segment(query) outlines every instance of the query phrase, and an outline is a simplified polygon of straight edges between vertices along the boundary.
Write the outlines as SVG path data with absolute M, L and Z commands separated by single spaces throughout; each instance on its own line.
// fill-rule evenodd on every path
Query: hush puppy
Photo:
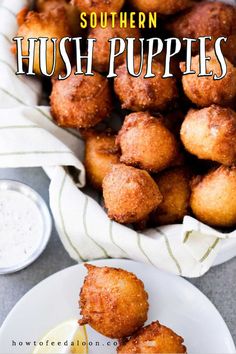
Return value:
M 229 108 L 224 108 L 213 105 L 212 106 L 198 110 L 191 109 L 188 113 L 181 127 L 181 139 L 187 151 L 201 159 L 212 160 L 221 163 L 221 164 L 230 166 L 236 163 L 236 113 Z
M 85 279 L 80 295 L 80 305 L 82 318 L 79 322 L 81 325 L 88 324 L 98 332 L 110 338 L 120 338 L 129 336 L 144 324 L 147 319 L 148 306 L 148 295 L 145 290 L 143 282 L 136 277 L 133 273 L 120 269 L 105 267 L 97 267 L 87 264 L 84 266 L 88 269 L 88 274 Z
M 136 223 L 144 220 L 154 210 L 155 210 L 162 200 L 162 196 L 156 183 L 147 172 L 128 166 L 122 164 L 118 164 L 113 166 L 110 172 L 105 177 L 103 181 L 103 194 L 105 205 L 107 209 L 109 218 L 121 223 L 127 224 L 130 223 Z
M 114 88 L 116 93 L 122 104 L 122 108 L 131 110 L 132 111 L 141 111 L 150 110 L 155 111 L 164 110 L 177 98 L 178 94 L 176 82 L 175 78 L 168 78 L 164 79 L 162 78 L 164 71 L 164 66 L 161 62 L 153 61 L 152 71 L 155 77 L 149 78 L 145 78 L 147 64 L 144 58 L 144 63 L 140 77 L 132 77 L 127 71 L 126 64 L 119 66 L 116 70 L 117 76 L 114 81 Z M 134 58 L 134 63 L 135 73 L 139 72 L 140 66 L 140 56 L 136 55 Z
M 36 8 L 38 12 L 48 12 L 57 8 L 61 7 L 65 9 L 67 16 L 69 25 L 71 30 L 71 35 L 75 36 L 80 32 L 79 29 L 79 14 L 78 9 L 69 2 L 65 0 L 37 0 L 36 3 Z
M 125 39 L 128 37 L 136 39 L 140 37 L 140 33 L 138 28 L 131 29 L 128 24 L 128 28 L 120 28 L 118 27 L 112 28 L 112 23 L 111 19 L 108 19 L 107 27 L 105 28 L 97 27 L 93 29 L 90 29 L 88 38 L 96 38 L 96 43 L 94 44 L 93 59 L 93 68 L 99 72 L 104 72 L 108 71 L 109 67 L 110 47 L 109 39 L 117 37 Z M 122 64 L 125 60 L 126 54 L 124 53 L 116 58 L 115 63 L 116 67 Z M 134 53 L 137 54 L 139 50 L 139 44 L 135 40 L 134 49 Z
M 78 8 L 80 12 L 85 12 L 89 14 L 93 12 L 97 14 L 98 16 L 102 12 L 109 12 L 107 13 L 114 12 L 120 12 L 120 11 L 124 4 L 125 0 L 76 0 L 72 0 L 72 4 Z
M 199 71 L 199 56 L 195 56 L 192 60 L 192 68 L 195 72 L 195 74 L 185 75 L 183 76 L 182 80 L 184 91 L 186 95 L 192 102 L 201 107 L 206 107 L 212 104 L 216 104 L 221 106 L 225 106 L 232 105 L 236 98 L 236 69 L 226 58 L 227 72 L 225 77 L 219 80 L 214 80 L 213 76 L 206 76 L 198 77 Z M 208 73 L 212 72 L 219 76 L 221 75 L 221 67 L 215 55 L 214 51 L 209 51 L 206 55 L 212 58 L 207 63 L 207 71 Z M 181 62 L 180 66 L 183 73 L 185 70 L 185 64 Z
M 119 346 L 117 351 L 119 354 L 126 353 L 140 353 L 144 354 L 149 353 L 186 353 L 186 348 L 183 344 L 184 340 L 172 330 L 156 321 L 145 327 L 136 332 L 133 336 L 125 342 Z
M 141 168 L 151 172 L 158 172 L 169 166 L 177 156 L 178 152 L 178 145 L 174 136 L 166 127 L 162 119 L 153 117 L 147 112 L 140 112 L 136 113 L 133 113 L 125 117 L 124 123 L 116 139 L 116 144 L 121 148 L 121 157 L 120 161 L 123 163 Z
M 212 49 L 217 38 L 223 36 L 227 38 L 227 42 L 222 45 L 222 49 L 225 56 L 234 64 L 236 64 L 236 7 L 230 5 L 222 2 L 215 1 L 213 2 L 201 2 L 196 4 L 185 12 L 175 17 L 167 26 L 174 37 L 183 38 L 193 38 L 197 39 L 204 36 L 211 36 L 212 40 L 206 41 L 206 47 L 208 51 Z M 197 54 L 199 49 L 199 42 L 194 42 L 192 48 L 193 54 Z M 184 45 L 187 42 L 183 41 Z
M 72 73 L 66 80 L 53 80 L 53 85 L 50 98 L 51 104 L 51 112 L 58 125 L 73 128 L 86 128 L 93 127 L 107 117 L 112 112 L 112 100 L 110 87 L 107 79 L 98 73 L 95 73 L 94 76 L 74 75 L 74 70 Z
M 86 133 L 85 142 L 85 158 L 84 162 L 88 179 L 90 183 L 94 188 L 98 189 L 102 189 L 102 184 L 104 177 L 108 174 L 113 164 L 119 163 L 119 155 L 118 150 L 115 144 L 115 136 L 108 132 L 103 133 L 99 133 L 94 131 L 90 131 Z
M 182 167 L 176 167 L 168 170 L 164 171 L 158 175 L 155 179 L 157 183 L 161 193 L 163 197 L 163 201 L 152 215 L 152 219 L 157 225 L 161 225 L 177 223 L 182 221 L 184 216 L 188 214 L 188 209 L 189 209 L 191 189 L 190 186 L 190 172 L 186 168 Z
M 146 13 L 151 12 L 157 12 L 158 14 L 165 15 L 170 15 L 178 12 L 185 9 L 190 6 L 191 6 L 192 2 L 191 0 L 139 0 L 131 0 L 131 3 L 135 9 Z
M 236 225 L 236 167 L 229 167 L 222 166 L 210 172 L 203 177 L 197 177 L 192 184 L 192 191 L 190 203 L 193 213 L 196 217 L 196 218 L 204 223 L 217 227 L 231 227 Z
M 28 47 L 28 39 L 31 38 L 45 37 L 50 38 L 57 38 L 56 51 L 56 64 L 54 74 L 56 75 L 65 69 L 65 65 L 63 61 L 59 52 L 59 43 L 61 38 L 69 36 L 70 37 L 71 33 L 65 9 L 63 8 L 57 8 L 57 9 L 44 13 L 39 13 L 31 11 L 26 14 L 24 19 L 22 17 L 22 11 L 20 17 L 18 17 L 20 25 L 17 34 L 17 36 L 23 37 L 22 44 L 22 55 L 28 55 L 29 48 Z M 53 66 L 53 58 L 54 46 L 50 39 L 47 43 L 46 61 L 47 65 L 47 72 L 51 73 Z M 37 41 L 35 45 L 34 66 L 33 67 L 35 73 L 41 76 L 41 72 L 39 62 L 39 44 Z M 70 57 L 72 53 L 72 48 L 71 43 L 67 42 L 66 45 L 66 51 Z M 12 49 L 13 53 L 16 53 L 16 48 L 15 45 Z M 28 60 L 24 58 L 24 63 L 28 66 Z

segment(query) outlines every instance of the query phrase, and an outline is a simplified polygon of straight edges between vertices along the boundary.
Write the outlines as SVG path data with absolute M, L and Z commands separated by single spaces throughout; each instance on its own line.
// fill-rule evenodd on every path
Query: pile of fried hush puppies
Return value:
M 52 86 L 50 98 L 51 112 L 55 121 L 62 127 L 79 129 L 85 141 L 85 164 L 88 182 L 96 189 L 103 193 L 105 207 L 110 218 L 122 224 L 133 224 L 136 229 L 182 222 L 184 215 L 192 215 L 202 222 L 214 227 L 230 229 L 236 225 L 236 38 L 236 7 L 219 1 L 161 0 L 133 0 L 125 2 L 124 0 L 97 0 L 91 1 L 73 0 L 72 3 L 65 0 L 37 0 L 35 11 L 23 11 L 18 15 L 19 25 L 18 36 L 24 36 L 26 46 L 27 38 L 43 36 L 60 38 L 71 34 L 75 35 L 81 33 L 77 21 L 79 12 L 95 13 L 127 10 L 148 12 L 156 11 L 160 18 L 159 28 L 152 32 L 135 28 L 112 28 L 110 20 L 106 29 L 98 27 L 88 30 L 87 37 L 97 39 L 94 48 L 93 62 L 94 76 L 72 75 L 66 80 L 52 79 Z M 197 73 L 189 75 L 181 75 L 185 70 L 182 53 L 172 60 L 172 71 L 175 77 L 163 79 L 164 60 L 162 55 L 158 56 L 153 64 L 154 78 L 144 78 L 146 71 L 145 59 L 141 76 L 133 77 L 127 72 L 125 57 L 121 55 L 116 63 L 116 72 L 118 76 L 113 81 L 106 78 L 109 60 L 109 39 L 115 37 L 126 37 L 143 38 L 158 37 L 198 38 L 205 35 L 212 36 L 212 41 L 207 41 L 207 56 L 212 58 L 207 63 L 207 71 L 221 75 L 221 68 L 213 49 L 215 40 L 222 35 L 229 39 L 221 46 L 226 59 L 227 73 L 222 80 L 214 80 L 212 76 L 199 77 L 199 46 L 197 41 L 193 46 L 192 70 Z M 121 128 L 117 131 L 109 129 L 114 109 L 120 117 L 124 118 Z M 139 45 L 135 49 L 134 67 L 138 71 L 140 60 Z M 60 72 L 63 68 L 60 57 L 57 61 L 56 72 Z M 73 57 L 73 49 L 68 42 L 67 52 Z M 101 122 L 105 122 L 105 128 L 101 130 Z M 40 73 L 36 63 L 36 71 Z
M 156 321 L 144 327 L 143 326 L 147 319 L 149 306 L 148 301 L 148 295 L 145 290 L 143 282 L 134 274 L 122 269 L 107 267 L 96 267 L 89 264 L 84 264 L 88 271 L 81 290 L 79 303 L 81 311 L 82 319 L 78 321 L 80 325 L 88 324 L 99 333 L 108 337 L 119 339 L 120 344 L 116 351 L 119 353 L 186 353 L 186 348 L 183 344 L 184 339 L 168 328 Z

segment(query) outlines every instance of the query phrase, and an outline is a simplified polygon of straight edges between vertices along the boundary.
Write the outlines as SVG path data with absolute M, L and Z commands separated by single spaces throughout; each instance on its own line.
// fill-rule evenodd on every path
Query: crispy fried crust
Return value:
M 86 263 L 88 274 L 85 279 L 80 295 L 80 304 L 82 319 L 78 322 L 81 324 L 88 324 L 101 334 L 111 338 L 119 338 L 130 335 L 143 325 L 147 318 L 148 306 L 148 295 L 145 290 L 143 282 L 137 278 L 134 274 L 121 269 L 106 267 L 95 267 Z
M 190 202 L 192 210 L 197 219 L 207 224 L 218 227 L 230 227 L 236 225 L 236 167 L 226 167 L 222 166 L 212 171 L 203 177 L 198 177 L 193 180 L 192 187 L 192 192 Z
M 152 216 L 153 221 L 158 225 L 173 224 L 173 223 L 182 222 L 184 216 L 188 214 L 189 209 L 191 189 L 190 188 L 190 173 L 188 169 L 184 167 L 177 167 L 164 171 L 157 176 L 155 180 L 158 186 L 163 197 L 163 201 L 162 202 Z
M 131 3 L 135 9 L 148 13 L 149 12 L 156 12 L 162 15 L 169 15 L 174 14 L 189 7 L 194 2 L 191 0 L 141 0 L 131 0 Z
M 199 56 L 195 56 L 192 60 L 192 69 L 196 72 L 195 74 L 185 75 L 183 76 L 182 80 L 184 91 L 186 95 L 192 102 L 201 107 L 206 107 L 212 104 L 216 104 L 222 106 L 226 106 L 231 105 L 235 102 L 236 96 L 236 69 L 226 58 L 227 70 L 227 74 L 223 79 L 219 80 L 214 80 L 213 76 L 203 77 L 198 77 L 199 73 Z M 205 55 L 211 57 L 211 59 L 207 64 L 207 73 L 212 72 L 211 71 L 219 76 L 221 75 L 221 68 L 219 63 L 215 55 L 214 51 L 210 51 Z M 185 63 L 181 63 L 180 66 L 183 73 L 185 70 Z
M 117 76 L 114 81 L 114 88 L 116 93 L 122 104 L 122 108 L 129 109 L 133 111 L 141 111 L 150 110 L 154 111 L 165 110 L 172 102 L 176 100 L 178 93 L 175 79 L 171 78 L 163 79 L 162 76 L 164 72 L 164 65 L 159 62 L 153 62 L 153 67 L 152 71 L 155 77 L 151 78 L 144 78 L 146 71 L 146 60 L 145 58 L 142 72 L 139 77 L 132 77 L 127 71 L 126 64 L 119 66 L 116 71 Z M 140 56 L 136 55 L 134 58 L 134 64 L 135 72 L 138 73 L 140 65 Z
M 229 108 L 224 108 L 213 105 L 209 107 L 199 110 L 195 110 L 191 109 L 188 113 L 182 125 L 181 132 L 181 138 L 186 150 L 195 155 L 201 159 L 212 160 L 228 166 L 236 164 L 236 113 Z
M 138 28 L 131 29 L 128 24 L 127 28 L 120 28 L 118 27 L 112 28 L 112 23 L 111 19 L 108 19 L 108 24 L 106 28 L 97 27 L 93 29 L 90 29 L 88 38 L 96 38 L 96 43 L 94 44 L 93 59 L 93 68 L 99 72 L 104 72 L 108 71 L 110 52 L 110 46 L 109 39 L 118 37 L 125 39 L 129 37 L 137 39 L 142 36 Z M 126 53 L 123 54 L 116 58 L 115 65 L 116 67 L 120 65 L 125 61 Z M 134 51 L 135 54 L 139 52 L 139 44 L 135 40 Z
M 108 132 L 103 133 L 99 133 L 95 131 L 91 131 L 86 134 L 85 149 L 85 158 L 84 162 L 88 179 L 90 183 L 94 188 L 98 189 L 102 189 L 102 184 L 104 177 L 108 174 L 113 164 L 119 163 L 119 152 L 115 144 L 115 136 Z
M 58 39 L 57 43 L 56 60 L 55 75 L 57 75 L 64 70 L 65 66 L 63 61 L 59 53 L 59 43 L 61 38 L 65 37 L 70 36 L 70 28 L 68 24 L 67 16 L 64 8 L 60 8 L 53 10 L 46 13 L 39 13 L 32 11 L 28 12 L 26 16 L 23 14 L 25 17 L 23 23 L 22 17 L 22 13 L 20 16 L 19 23 L 21 23 L 16 36 L 21 36 L 24 38 L 22 42 L 22 51 L 23 55 L 28 55 L 28 38 L 36 38 L 41 37 L 54 38 Z M 53 57 L 53 43 L 49 40 L 47 44 L 47 69 L 49 73 L 52 71 Z M 34 72 L 37 74 L 41 74 L 39 63 L 39 45 L 36 41 L 35 48 Z M 71 43 L 66 42 L 66 49 L 69 56 L 70 56 L 72 52 L 72 48 Z M 25 64 L 27 65 L 28 61 L 24 59 Z M 57 24 L 60 23 L 60 26 Z
M 163 353 L 186 353 L 186 348 L 183 344 L 183 338 L 178 335 L 170 329 L 162 325 L 157 321 L 141 329 L 123 344 L 119 346 L 117 351 L 119 354 L 126 353 L 140 353 L 144 354 L 149 353 L 156 353 L 154 354 Z
M 85 12 L 89 14 L 91 14 L 91 12 L 95 12 L 98 16 L 102 12 L 109 12 L 107 13 L 114 12 L 119 12 L 123 6 L 125 1 L 126 0 L 72 0 L 72 4 L 76 6 L 79 10 L 81 12 Z
M 51 102 L 51 111 L 54 118 L 60 126 L 76 128 L 86 128 L 93 127 L 107 117 L 111 113 L 113 104 L 112 103 L 111 91 L 109 85 L 108 80 L 96 72 L 93 76 L 75 75 L 73 70 L 71 76 L 65 80 L 53 80 L 53 86 L 50 98 Z
M 153 117 L 147 112 L 138 112 L 126 116 L 124 123 L 116 139 L 116 143 L 121 149 L 122 154 L 120 161 L 128 165 L 132 165 L 151 172 L 158 172 L 168 167 L 178 155 L 178 145 L 174 136 L 166 127 L 162 119 Z
M 78 9 L 69 2 L 65 0 L 37 0 L 36 3 L 36 7 L 37 11 L 42 12 L 48 12 L 50 11 L 61 7 L 65 9 L 67 16 L 69 25 L 71 30 L 71 34 L 74 36 L 78 35 L 80 31 L 79 20 L 79 14 Z
M 18 13 L 17 16 L 17 22 L 18 26 L 21 26 L 24 22 L 29 11 L 29 8 L 27 7 L 22 8 Z
M 103 194 L 106 207 L 110 218 L 122 223 L 133 223 L 142 221 L 159 205 L 162 200 L 162 197 L 157 185 L 151 177 L 146 171 L 139 170 L 133 167 L 120 164 L 118 164 L 113 166 L 111 171 L 106 176 L 103 181 Z
M 185 12 L 175 17 L 171 22 L 167 22 L 167 29 L 171 32 L 174 37 L 183 38 L 198 38 L 204 36 L 212 36 L 212 41 L 206 41 L 206 46 L 207 50 L 212 49 L 217 38 L 223 36 L 228 38 L 227 43 L 222 45 L 223 53 L 232 63 L 236 64 L 236 7 L 221 2 L 215 1 L 213 2 L 200 2 Z M 193 54 L 197 54 L 199 49 L 198 43 L 193 43 L 192 50 Z M 186 44 L 185 40 L 182 44 Z

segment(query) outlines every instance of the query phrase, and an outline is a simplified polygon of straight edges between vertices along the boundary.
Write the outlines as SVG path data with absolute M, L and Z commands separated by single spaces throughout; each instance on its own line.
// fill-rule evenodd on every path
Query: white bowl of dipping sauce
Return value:
M 47 205 L 38 193 L 28 186 L 19 182 L 11 180 L 0 180 L 0 274 L 12 273 L 20 270 L 26 267 L 37 259 L 46 247 L 50 237 L 52 228 L 52 220 Z

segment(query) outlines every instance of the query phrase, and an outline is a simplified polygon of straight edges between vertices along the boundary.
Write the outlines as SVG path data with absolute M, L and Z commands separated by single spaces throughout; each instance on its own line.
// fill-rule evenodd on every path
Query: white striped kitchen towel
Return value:
M 140 233 L 110 220 L 101 206 L 98 199 L 86 195 L 80 188 L 85 185 L 85 172 L 81 161 L 83 157 L 83 143 L 77 131 L 59 128 L 52 120 L 49 107 L 44 107 L 39 105 L 42 89 L 38 79 L 15 75 L 16 67 L 16 61 L 10 50 L 12 39 L 15 35 L 17 30 L 16 13 L 27 4 L 27 0 L 1 0 L 0 5 L 0 70 L 1 74 L 0 85 L 0 167 L 27 167 L 40 166 L 44 168 L 51 180 L 49 192 L 50 196 L 50 204 L 57 230 L 63 244 L 71 257 L 79 262 L 94 259 L 113 257 L 128 258 L 144 262 L 150 263 L 159 268 L 175 274 L 190 277 L 198 277 L 205 273 L 212 265 L 222 246 L 223 239 L 236 237 L 236 232 L 226 235 L 218 232 L 187 216 L 182 225 L 174 225 L 150 229 L 145 232 Z M 78 173 L 78 180 L 76 184 L 67 172 L 67 166 L 74 166 Z

